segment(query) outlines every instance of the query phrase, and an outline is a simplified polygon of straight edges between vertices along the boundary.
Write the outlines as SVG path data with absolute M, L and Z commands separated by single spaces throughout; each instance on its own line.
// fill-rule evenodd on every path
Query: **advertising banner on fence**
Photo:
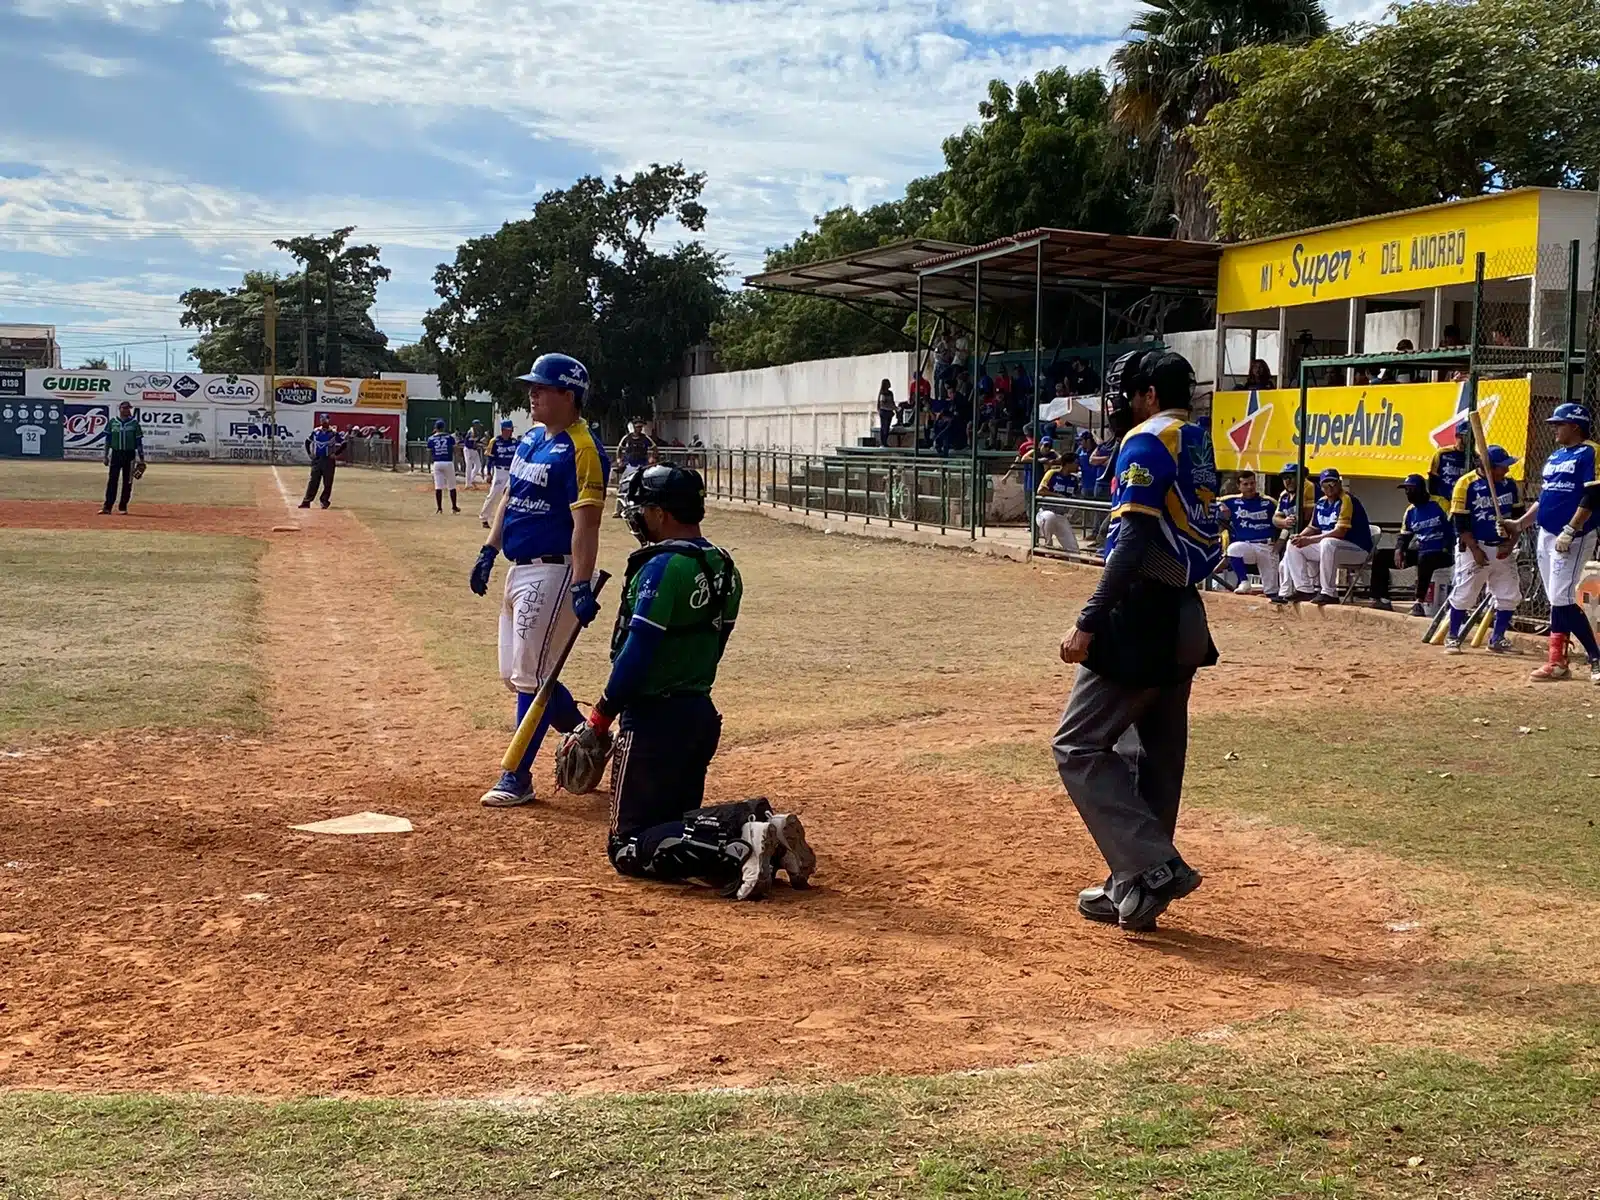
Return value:
M 304 444 L 313 427 L 313 411 L 309 408 L 279 407 L 275 418 L 264 408 L 215 411 L 216 458 L 237 461 L 270 461 L 275 441 L 278 462 L 309 463 Z
M 1413 472 L 1426 472 L 1434 453 L 1455 443 L 1455 424 L 1465 416 L 1467 397 L 1464 383 L 1377 385 L 1311 389 L 1308 395 L 1306 461 L 1312 473 L 1332 466 L 1349 475 L 1400 479 Z M 1212 399 L 1212 431 L 1218 467 L 1224 471 L 1248 470 L 1273 474 L 1298 458 L 1300 439 L 1298 424 L 1299 392 L 1293 388 L 1247 392 L 1217 392 Z M 1487 436 L 1520 458 L 1525 452 L 1531 390 L 1529 379 L 1480 380 L 1479 403 Z
M 140 403 L 133 407 L 141 426 L 146 456 L 151 459 L 208 459 L 213 457 L 214 415 L 223 420 L 230 411 L 214 409 L 210 406 L 160 406 Z
M 63 413 L 61 404 L 44 400 L 0 401 L 0 457 L 59 459 L 63 457 Z
M 334 428 L 344 433 L 347 438 L 354 436 L 376 436 L 389 440 L 398 454 L 400 441 L 401 419 L 399 414 L 335 409 L 324 410 L 320 409 L 313 414 L 314 422 L 319 423 L 325 415 Z
M 68 459 L 97 460 L 103 458 L 106 447 L 106 431 L 111 411 L 107 404 L 66 403 L 62 406 L 63 418 L 63 439 L 64 457 Z
M 22 397 L 25 393 L 26 371 L 21 368 L 0 368 L 0 399 Z

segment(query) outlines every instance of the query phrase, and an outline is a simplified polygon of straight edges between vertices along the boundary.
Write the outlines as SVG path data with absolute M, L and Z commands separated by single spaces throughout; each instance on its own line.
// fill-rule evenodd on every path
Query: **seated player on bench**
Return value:
M 1278 554 L 1275 544 L 1276 532 L 1273 519 L 1277 506 L 1259 493 L 1257 475 L 1246 470 L 1237 476 L 1237 493 L 1219 498 L 1219 514 L 1227 524 L 1229 539 L 1224 560 L 1237 577 L 1235 592 L 1242 594 L 1250 593 L 1249 568 L 1254 567 L 1260 576 L 1263 592 L 1270 597 L 1278 594 Z
M 740 900 L 757 899 L 771 888 L 775 870 L 784 870 L 792 887 L 805 888 L 816 863 L 798 815 L 774 813 L 765 798 L 703 807 L 707 771 L 720 739 L 721 717 L 710 696 L 719 663 L 741 606 L 742 581 L 730 554 L 702 537 L 705 487 L 699 472 L 669 464 L 636 470 L 624 488 L 624 516 L 643 547 L 629 557 L 612 645 L 610 677 L 586 724 L 566 736 L 557 755 L 557 780 L 568 792 L 594 791 L 611 748 L 610 726 L 618 723 L 612 774 L 612 818 L 607 852 L 616 870 L 625 875 L 704 884 Z

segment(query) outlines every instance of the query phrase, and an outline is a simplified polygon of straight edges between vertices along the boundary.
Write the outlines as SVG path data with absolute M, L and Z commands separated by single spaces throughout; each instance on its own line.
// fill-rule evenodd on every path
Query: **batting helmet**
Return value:
M 1547 420 L 1549 424 L 1569 423 L 1579 425 L 1587 431 L 1591 426 L 1591 416 L 1588 409 L 1581 404 L 1568 402 L 1558 405 Z
M 585 366 L 573 357 L 558 353 L 549 353 L 538 356 L 528 373 L 518 377 L 521 382 L 565 389 L 572 393 L 575 403 L 581 405 L 589 386 L 589 374 Z

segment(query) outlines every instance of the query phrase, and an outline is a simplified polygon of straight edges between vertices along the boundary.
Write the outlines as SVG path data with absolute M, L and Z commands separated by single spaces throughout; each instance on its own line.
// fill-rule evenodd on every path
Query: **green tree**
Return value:
M 1188 131 L 1231 94 L 1231 79 L 1216 63 L 1217 57 L 1245 46 L 1307 40 L 1325 33 L 1329 24 L 1320 0 L 1145 0 L 1145 8 L 1129 27 L 1133 38 L 1112 55 L 1115 82 L 1112 103 L 1115 120 L 1153 156 L 1153 203 L 1161 216 L 1170 218 L 1174 236 L 1208 240 L 1217 235 L 1217 221 Z
M 659 388 L 678 373 L 684 352 L 703 339 L 721 308 L 723 259 L 696 242 L 680 242 L 664 253 L 651 248 L 659 226 L 670 218 L 687 231 L 702 232 L 707 212 L 699 201 L 705 178 L 678 165 L 654 165 L 626 180 L 619 176 L 610 183 L 591 175 L 539 199 L 530 218 L 506 223 L 497 232 L 469 240 L 434 275 L 441 302 L 425 316 L 425 340 L 438 355 L 441 384 L 453 394 L 476 388 L 491 393 L 503 407 L 519 403 L 524 392 L 515 381 L 541 352 L 560 351 L 579 357 L 591 371 L 593 412 L 649 413 Z
M 104 370 L 108 369 L 108 360 L 102 356 L 94 356 L 85 359 L 78 369 L 83 370 Z
M 239 287 L 227 289 L 195 288 L 180 294 L 181 326 L 198 330 L 199 338 L 189 351 L 205 373 L 263 373 L 269 364 L 265 338 L 265 301 L 269 292 L 277 295 L 276 341 L 278 371 L 371 376 L 400 365 L 371 316 L 379 284 L 391 275 L 378 261 L 380 250 L 374 246 L 346 247 L 351 228 L 344 228 L 325 238 L 310 236 L 274 242 L 303 265 L 300 272 L 248 271 Z M 305 357 L 301 355 L 302 316 L 307 334 Z
M 1524 185 L 1593 187 L 1600 158 L 1600 9 L 1590 0 L 1449 0 L 1397 8 L 1390 23 L 1348 26 L 1302 47 L 1256 47 L 1228 54 L 1219 65 L 1239 91 L 1194 132 L 1194 144 L 1227 236 L 1260 236 Z
M 394 354 L 398 365 L 395 370 L 419 374 L 437 374 L 439 370 L 439 356 L 435 347 L 425 339 L 415 342 L 395 346 Z

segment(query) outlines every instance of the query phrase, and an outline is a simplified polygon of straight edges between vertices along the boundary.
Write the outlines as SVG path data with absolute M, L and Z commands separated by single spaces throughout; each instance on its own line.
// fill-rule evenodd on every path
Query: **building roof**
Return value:
M 871 249 L 752 275 L 744 280 L 747 287 L 910 308 L 915 306 L 917 290 L 916 264 L 928 258 L 968 248 L 958 243 L 919 238 L 914 238 Z

